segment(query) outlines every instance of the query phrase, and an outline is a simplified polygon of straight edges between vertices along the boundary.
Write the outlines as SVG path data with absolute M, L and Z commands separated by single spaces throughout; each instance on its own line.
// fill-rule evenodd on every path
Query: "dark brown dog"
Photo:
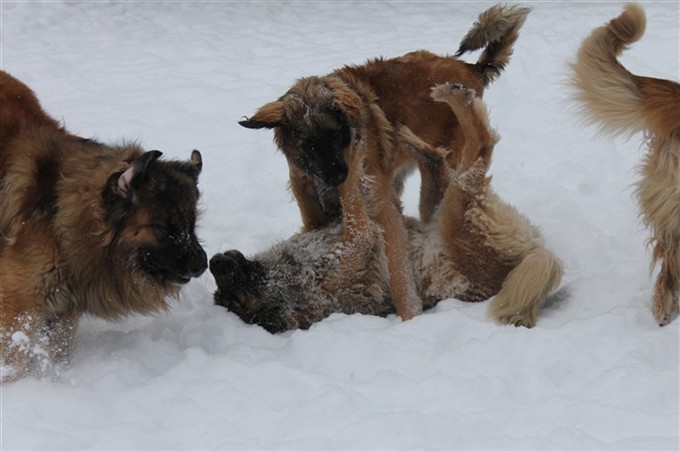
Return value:
M 650 243 L 654 246 L 652 267 L 660 263 L 660 271 L 657 277 L 653 297 L 652 308 L 655 318 L 660 325 L 668 324 L 679 314 L 680 306 L 680 84 L 673 81 L 634 75 L 619 63 L 617 56 L 630 44 L 638 40 L 644 34 L 646 23 L 645 14 L 641 7 L 631 3 L 622 14 L 605 25 L 596 29 L 582 43 L 576 60 L 572 65 L 573 72 L 572 81 L 585 114 L 591 122 L 600 124 L 602 131 L 612 134 L 632 134 L 644 130 L 648 143 L 648 153 L 641 166 L 641 178 L 637 185 L 637 194 L 644 221 L 651 231 Z
M 107 319 L 116 319 L 131 313 L 147 313 L 166 308 L 166 297 L 177 296 L 182 285 L 207 268 L 207 258 L 194 233 L 198 194 L 197 181 L 202 165 L 200 152 L 193 151 L 190 162 L 160 161 L 160 151 L 145 152 L 137 145 L 110 146 L 69 134 L 44 112 L 32 90 L 5 72 L 0 72 L 0 139 L 2 143 L 0 174 L 0 344 L 3 359 L 2 380 L 19 378 L 33 368 L 67 357 L 81 314 L 88 313 Z
M 465 145 L 459 150 L 465 163 L 450 169 L 445 161 L 446 153 L 427 145 L 405 127 L 398 132 L 405 151 L 410 153 L 437 187 L 440 194 L 429 221 L 406 219 L 409 242 L 406 256 L 414 265 L 418 293 L 427 309 L 444 299 L 455 298 L 466 301 L 479 301 L 494 297 L 490 307 L 490 314 L 501 323 L 533 327 L 548 294 L 558 286 L 562 275 L 562 263 L 544 246 L 539 230 L 512 207 L 502 202 L 493 191 L 486 176 L 497 136 L 490 127 L 483 103 L 472 91 L 459 86 L 443 85 L 432 90 L 434 100 L 448 104 L 459 119 L 465 138 Z M 235 250 L 213 256 L 209 267 L 219 285 L 214 295 L 216 304 L 224 306 L 246 322 L 259 325 L 272 332 L 308 327 L 335 312 L 350 314 L 359 313 L 384 316 L 396 312 L 388 287 L 390 275 L 387 270 L 386 243 L 372 217 L 381 200 L 374 180 L 365 174 L 364 143 L 358 141 L 346 151 L 350 174 L 338 189 L 342 205 L 342 220 L 314 230 L 300 233 L 249 260 Z
M 340 217 L 340 205 L 337 188 L 347 177 L 346 149 L 356 137 L 361 136 L 366 142 L 366 174 L 375 180 L 377 197 L 382 200 L 375 218 L 382 228 L 385 242 L 390 279 L 390 291 L 398 313 L 405 320 L 422 312 L 422 303 L 416 292 L 412 266 L 407 258 L 408 240 L 399 198 L 406 175 L 416 166 L 408 153 L 402 152 L 395 131 L 403 124 L 431 145 L 459 149 L 465 139 L 450 109 L 431 100 L 429 93 L 435 83 L 453 82 L 465 84 L 480 94 L 508 63 L 514 43 L 529 11 L 528 8 L 495 6 L 484 12 L 462 42 L 457 55 L 486 46 L 478 62 L 471 65 L 453 57 L 444 57 L 422 50 L 391 59 L 375 59 L 361 66 L 347 66 L 322 77 L 309 77 L 301 79 L 281 98 L 262 107 L 250 118 L 239 123 L 248 128 L 275 128 L 275 141 L 289 162 L 291 188 L 300 208 L 305 232 L 319 228 Z M 421 219 L 426 220 L 431 216 L 440 193 L 427 174 L 422 174 L 420 209 Z M 454 164 L 461 156 L 455 151 L 449 158 Z

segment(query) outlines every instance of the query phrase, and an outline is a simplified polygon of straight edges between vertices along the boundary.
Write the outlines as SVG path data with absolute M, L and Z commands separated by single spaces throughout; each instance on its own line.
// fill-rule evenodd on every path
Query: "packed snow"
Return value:
M 2 386 L 1 449 L 173 450 L 264 449 L 504 449 L 677 450 L 680 446 L 679 344 L 680 320 L 660 329 L 649 310 L 652 287 L 646 231 L 640 221 L 634 195 L 637 165 L 644 152 L 641 135 L 626 140 L 597 137 L 595 127 L 584 126 L 569 99 L 567 64 L 588 32 L 621 13 L 624 2 L 535 2 L 516 46 L 512 62 L 484 96 L 501 139 L 491 169 L 495 191 L 540 226 L 548 245 L 565 263 L 564 283 L 533 329 L 499 325 L 485 315 L 488 303 L 469 304 L 449 299 L 414 320 L 335 314 L 308 330 L 272 335 L 213 304 L 214 281 L 209 271 L 189 284 L 168 312 L 111 323 L 89 317 L 82 320 L 72 363 Z M 34 88 L 45 109 L 79 135 L 110 142 L 132 139 L 171 158 L 188 159 L 193 148 L 203 152 L 201 217 L 198 232 L 209 256 L 235 247 L 250 256 L 294 234 L 301 226 L 298 209 L 287 188 L 287 163 L 272 141 L 272 132 L 243 129 L 237 121 L 282 94 L 298 77 L 319 74 L 376 56 L 392 57 L 420 48 L 451 55 L 480 12 L 493 4 L 482 2 L 2 2 L 2 68 Z M 680 3 L 646 2 L 648 31 L 621 59 L 633 72 L 662 78 L 679 79 Z M 418 176 L 410 178 L 404 198 L 407 213 L 417 213 Z

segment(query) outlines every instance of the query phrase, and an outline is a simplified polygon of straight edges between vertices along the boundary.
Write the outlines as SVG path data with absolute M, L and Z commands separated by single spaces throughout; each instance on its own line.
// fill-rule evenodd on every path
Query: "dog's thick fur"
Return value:
M 562 274 L 561 262 L 544 246 L 538 229 L 512 207 L 502 202 L 491 188 L 486 174 L 497 137 L 488 124 L 487 113 L 481 100 L 469 89 L 449 84 L 436 87 L 431 94 L 435 101 L 448 103 L 459 121 L 466 140 L 458 164 L 452 170 L 445 161 L 448 152 L 430 146 L 404 126 L 398 132 L 404 151 L 411 154 L 437 187 L 438 196 L 433 214 L 426 222 L 410 218 L 406 220 L 409 247 L 405 257 L 414 264 L 418 295 L 423 299 L 425 308 L 430 308 L 440 300 L 453 297 L 466 301 L 480 301 L 494 296 L 489 313 L 500 322 L 531 327 L 536 323 L 537 315 L 548 294 L 559 285 Z M 371 314 L 383 316 L 396 312 L 389 289 L 389 274 L 386 253 L 387 242 L 380 232 L 380 225 L 372 219 L 382 200 L 374 179 L 366 173 L 365 143 L 357 139 L 348 151 L 349 176 L 338 188 L 342 205 L 342 221 L 296 235 L 249 260 L 235 250 L 213 256 L 209 265 L 219 287 L 214 295 L 216 304 L 224 306 L 248 323 L 257 324 L 272 332 L 307 327 L 334 312 Z
M 340 205 L 337 188 L 349 174 L 344 152 L 357 135 L 365 140 L 367 153 L 365 171 L 374 180 L 376 195 L 381 201 L 375 214 L 384 234 L 390 279 L 390 291 L 398 312 L 404 320 L 422 312 L 422 302 L 417 295 L 411 265 L 406 257 L 408 246 L 408 236 L 401 212 L 400 196 L 405 176 L 416 166 L 409 153 L 401 151 L 396 131 L 403 124 L 431 145 L 459 149 L 465 138 L 451 110 L 432 101 L 429 95 L 432 84 L 448 82 L 462 83 L 480 93 L 496 77 L 509 61 L 514 43 L 529 12 L 529 8 L 495 6 L 481 14 L 479 20 L 462 41 L 457 56 L 471 50 L 486 47 L 476 64 L 469 64 L 451 56 L 439 56 L 424 50 L 417 51 L 392 59 L 374 59 L 360 66 L 347 66 L 321 77 L 309 77 L 298 80 L 289 91 L 276 101 L 264 105 L 250 118 L 239 123 L 247 128 L 275 128 L 275 142 L 289 161 L 291 189 L 299 205 L 305 232 L 321 227 L 340 218 Z M 436 185 L 423 173 L 419 208 L 421 219 L 426 222 L 433 213 L 439 194 Z M 448 157 L 453 164 L 461 157 L 457 151 Z
M 198 195 L 197 180 L 202 165 L 200 152 L 193 151 L 190 162 L 160 161 L 160 151 L 145 152 L 137 145 L 110 146 L 71 135 L 43 111 L 35 95 L 28 87 L 5 72 L 0 72 L 0 166 L 0 344 L 2 355 L 2 378 L 7 381 L 18 378 L 40 366 L 67 358 L 80 316 L 86 312 L 107 319 L 115 319 L 130 313 L 147 313 L 166 308 L 166 297 L 176 296 L 182 284 L 199 275 L 207 268 L 207 258 L 194 233 Z
M 652 268 L 658 264 L 660 268 L 653 295 L 652 308 L 656 321 L 661 325 L 669 324 L 678 314 L 680 291 L 680 84 L 674 81 L 633 75 L 617 60 L 617 56 L 632 43 L 640 39 L 646 28 L 646 19 L 643 9 L 635 4 L 627 6 L 622 14 L 605 25 L 594 30 L 590 36 L 584 40 L 572 65 L 572 82 L 577 91 L 576 98 L 582 107 L 583 112 L 591 122 L 599 124 L 603 132 L 611 134 L 631 134 L 644 131 L 648 144 L 648 152 L 641 165 L 641 175 L 636 191 L 644 221 L 651 231 L 650 243 L 654 246 Z

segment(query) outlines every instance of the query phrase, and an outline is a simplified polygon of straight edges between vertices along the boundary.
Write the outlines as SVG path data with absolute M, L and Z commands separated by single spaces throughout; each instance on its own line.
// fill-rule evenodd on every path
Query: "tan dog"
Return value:
M 200 152 L 193 151 L 190 162 L 160 161 L 160 151 L 145 152 L 137 145 L 110 146 L 69 134 L 44 112 L 34 94 L 28 87 L 5 72 L 0 72 L 0 247 L 0 349 L 2 353 L 2 380 L 9 381 L 68 357 L 80 316 L 86 312 L 107 319 L 116 319 L 131 313 L 148 313 L 166 308 L 166 297 L 177 296 L 182 285 L 207 269 L 207 258 L 194 233 L 198 194 L 197 181 L 202 165 Z
M 509 61 L 513 45 L 529 12 L 528 8 L 495 6 L 484 12 L 462 42 L 457 55 L 486 46 L 477 64 L 469 64 L 453 57 L 441 56 L 422 50 L 391 59 L 378 58 L 360 66 L 347 66 L 321 77 L 308 77 L 300 80 L 282 97 L 261 107 L 252 117 L 239 123 L 248 128 L 275 128 L 275 141 L 289 162 L 291 188 L 300 208 L 305 232 L 316 229 L 340 218 L 340 205 L 337 189 L 349 174 L 344 152 L 358 136 L 366 143 L 366 174 L 374 180 L 376 195 L 381 201 L 374 215 L 384 234 L 390 279 L 390 292 L 398 313 L 405 320 L 422 312 L 422 302 L 416 292 L 412 266 L 407 257 L 408 237 L 401 211 L 400 195 L 406 176 L 416 165 L 410 154 L 401 150 L 396 131 L 403 124 L 431 145 L 457 149 L 464 140 L 463 134 L 450 108 L 432 101 L 429 95 L 432 84 L 448 82 L 462 83 L 480 93 L 496 77 Z M 422 174 L 420 216 L 425 222 L 429 219 L 441 194 L 427 174 Z M 452 164 L 458 163 L 459 153 L 454 151 L 449 158 Z
M 573 71 L 572 82 L 578 90 L 577 98 L 590 121 L 600 124 L 602 131 L 612 134 L 632 134 L 644 130 L 648 143 L 648 152 L 641 166 L 641 178 L 636 191 L 644 221 L 653 233 L 649 241 L 654 247 L 652 265 L 660 264 L 660 271 L 655 284 L 652 307 L 655 318 L 660 325 L 668 324 L 678 315 L 680 290 L 680 84 L 673 81 L 634 75 L 618 62 L 617 57 L 628 45 L 638 40 L 644 33 L 646 21 L 644 12 L 639 6 L 632 4 L 627 6 L 622 14 L 605 25 L 596 29 L 581 45 L 576 61 L 572 66 Z
M 449 104 L 459 121 L 465 138 L 460 163 L 451 170 L 445 160 L 449 151 L 433 148 L 404 127 L 398 132 L 404 146 L 437 188 L 434 212 L 426 222 L 407 218 L 408 244 L 407 257 L 414 265 L 418 293 L 427 309 L 446 297 L 467 301 L 479 301 L 494 297 L 489 313 L 500 322 L 531 327 L 536 323 L 538 313 L 548 294 L 558 286 L 562 275 L 562 264 L 544 245 L 538 229 L 512 207 L 502 202 L 493 191 L 486 176 L 497 136 L 490 127 L 483 103 L 472 91 L 460 86 L 442 85 L 433 90 L 433 100 Z M 214 255 L 209 266 L 219 286 L 214 296 L 216 304 L 224 306 L 248 323 L 257 324 L 272 332 L 308 327 L 334 312 L 385 315 L 396 312 L 388 286 L 390 277 L 386 253 L 387 244 L 380 232 L 380 226 L 372 219 L 382 200 L 375 181 L 365 173 L 365 142 L 355 141 L 348 150 L 349 176 L 338 188 L 343 209 L 342 220 L 314 230 L 300 233 L 249 260 L 236 250 Z

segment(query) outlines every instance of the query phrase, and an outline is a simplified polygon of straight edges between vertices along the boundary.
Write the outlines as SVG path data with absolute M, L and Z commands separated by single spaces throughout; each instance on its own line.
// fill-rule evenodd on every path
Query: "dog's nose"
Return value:
M 195 252 L 195 255 L 188 265 L 188 271 L 192 277 L 197 277 L 201 275 L 208 267 L 207 256 L 205 252 L 202 248 L 198 248 Z
M 347 169 L 343 168 L 339 168 L 327 177 L 327 184 L 333 187 L 337 187 L 343 183 L 346 180 L 348 173 Z

